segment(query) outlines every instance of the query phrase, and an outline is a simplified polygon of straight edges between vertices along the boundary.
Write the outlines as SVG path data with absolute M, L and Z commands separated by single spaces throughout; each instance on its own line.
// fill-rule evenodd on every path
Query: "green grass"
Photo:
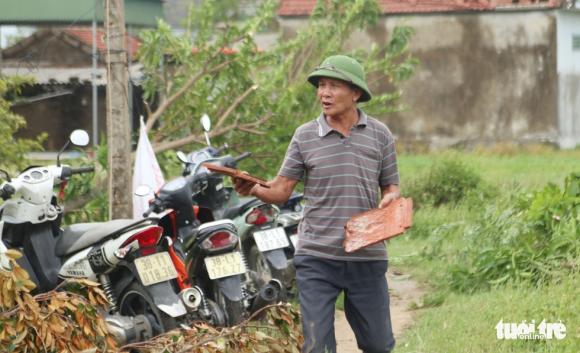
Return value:
M 398 343 L 394 353 L 460 353 L 519 352 L 575 353 L 580 352 L 580 285 L 580 276 L 576 275 L 565 280 L 561 283 L 538 288 L 514 285 L 472 295 L 451 294 L 446 299 L 445 304 L 439 307 L 419 311 L 419 319 Z M 548 322 L 563 322 L 567 327 L 567 336 L 561 340 L 497 340 L 495 327 L 499 321 L 521 323 L 524 319 L 528 322 L 535 320 L 537 326 L 544 319 Z
M 574 171 L 580 171 L 580 150 L 564 151 L 548 151 L 532 154 L 500 155 L 449 151 L 445 152 L 416 155 L 400 155 L 399 160 L 399 165 L 403 190 L 407 179 L 415 178 L 428 170 L 431 165 L 440 158 L 446 156 L 453 156 L 460 159 L 473 168 L 487 181 L 495 186 L 511 188 L 515 184 L 525 188 L 537 188 L 549 182 L 561 184 L 565 176 Z
M 470 295 L 452 292 L 448 286 L 449 266 L 460 251 L 468 245 L 464 232 L 471 223 L 479 217 L 485 206 L 469 207 L 469 200 L 457 205 L 446 205 L 440 208 L 422 207 L 414 214 L 413 227 L 407 233 L 390 241 L 388 245 L 390 265 L 410 274 L 417 280 L 428 285 L 430 290 L 417 311 L 417 321 L 398 342 L 396 353 L 420 353 L 456 352 L 477 353 L 500 352 L 580 352 L 580 285 L 580 274 L 576 273 L 561 278 L 561 282 L 534 287 L 528 284 L 508 284 Z M 562 151 L 540 150 L 539 153 L 505 154 L 446 152 L 438 154 L 412 155 L 401 155 L 399 159 L 403 196 L 406 182 L 424 176 L 435 162 L 450 157 L 459 159 L 478 173 L 488 185 L 498 189 L 500 195 L 520 190 L 536 190 L 551 182 L 561 186 L 566 176 L 573 172 L 580 172 L 580 150 Z M 567 337 L 562 340 L 500 340 L 496 338 L 495 326 L 499 321 L 519 323 L 534 320 L 539 324 L 544 318 L 548 322 L 563 322 L 567 327 Z

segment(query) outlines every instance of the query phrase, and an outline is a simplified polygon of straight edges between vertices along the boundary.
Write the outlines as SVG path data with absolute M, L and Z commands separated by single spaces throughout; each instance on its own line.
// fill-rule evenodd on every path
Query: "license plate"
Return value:
M 210 279 L 214 279 L 232 276 L 245 273 L 246 269 L 243 261 L 242 260 L 240 252 L 233 252 L 222 255 L 210 257 L 206 257 L 204 260 L 208 274 Z
M 296 249 L 297 244 L 298 240 L 298 235 L 295 234 L 290 236 L 290 239 L 294 248 Z
M 258 248 L 261 252 L 271 250 L 282 248 L 289 246 L 288 239 L 285 230 L 281 226 L 276 228 L 260 231 L 254 232 L 254 237 L 256 244 Z
M 169 254 L 166 252 L 162 252 L 147 256 L 138 258 L 134 262 L 141 281 L 145 287 L 157 283 L 173 279 L 177 277 L 177 272 Z

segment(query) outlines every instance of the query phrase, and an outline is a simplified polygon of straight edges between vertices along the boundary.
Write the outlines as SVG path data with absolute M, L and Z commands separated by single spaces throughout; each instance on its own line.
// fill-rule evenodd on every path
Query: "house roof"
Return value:
M 71 37 L 92 48 L 92 40 L 93 36 L 91 27 L 70 27 L 63 29 L 63 32 Z M 130 58 L 135 58 L 140 45 L 139 40 L 135 37 L 126 34 L 126 47 Z M 105 55 L 106 51 L 105 31 L 101 29 L 97 29 L 96 38 L 97 46 L 97 50 Z
M 36 32 L 30 36 L 19 41 L 10 47 L 3 49 L 2 53 L 7 57 L 23 48 L 37 45 L 38 42 L 46 42 L 55 38 L 60 38 L 68 43 L 78 47 L 89 55 L 92 55 L 92 27 L 67 27 L 65 28 L 54 28 L 44 29 Z M 139 40 L 132 36 L 126 34 L 127 39 L 126 46 L 128 54 L 132 61 L 135 60 L 140 44 Z M 105 31 L 98 27 L 96 35 L 97 50 L 100 54 L 100 58 L 104 60 L 106 52 Z
M 540 9 L 549 8 L 555 8 L 560 6 L 560 0 L 473 0 L 378 0 L 379 6 L 381 7 L 383 14 L 425 13 L 444 12 L 486 11 L 527 9 L 536 8 Z M 281 0 L 278 12 L 278 16 L 306 16 L 310 15 L 316 4 L 316 0 Z

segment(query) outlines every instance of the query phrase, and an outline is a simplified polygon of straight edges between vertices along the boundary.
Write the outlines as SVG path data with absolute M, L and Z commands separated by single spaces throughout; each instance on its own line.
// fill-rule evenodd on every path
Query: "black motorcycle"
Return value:
M 161 213 L 171 208 L 169 215 L 162 218 L 161 225 L 172 234 L 174 241 L 173 247 L 178 255 L 174 261 L 183 260 L 188 279 L 184 281 L 184 286 L 190 285 L 197 289 L 201 296 L 198 301 L 194 295 L 192 301 L 200 302 L 201 308 L 207 310 L 207 305 L 213 306 L 209 310 L 215 318 L 216 324 L 231 326 L 238 324 L 258 309 L 277 300 L 281 285 L 274 281 L 266 284 L 260 288 L 247 270 L 246 259 L 240 248 L 239 236 L 236 228 L 231 220 L 215 220 L 211 212 L 194 201 L 208 186 L 208 176 L 207 172 L 200 169 L 189 176 L 177 178 L 165 184 L 155 196 L 146 215 L 152 212 Z

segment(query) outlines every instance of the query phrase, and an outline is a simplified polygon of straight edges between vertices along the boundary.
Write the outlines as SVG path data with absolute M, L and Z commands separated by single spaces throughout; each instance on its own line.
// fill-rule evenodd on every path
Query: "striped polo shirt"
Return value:
M 388 128 L 382 123 L 359 110 L 359 120 L 352 128 L 347 138 L 329 126 L 323 114 L 316 119 L 300 126 L 295 132 L 287 151 L 279 175 L 304 182 L 304 194 L 305 206 L 303 219 L 299 226 L 299 237 L 296 251 L 296 255 L 308 255 L 337 260 L 367 261 L 388 259 L 384 243 L 379 243 L 350 254 L 345 253 L 342 243 L 345 235 L 344 226 L 350 217 L 377 206 L 381 196 L 380 188 L 388 185 L 399 184 L 399 180 L 394 139 Z

